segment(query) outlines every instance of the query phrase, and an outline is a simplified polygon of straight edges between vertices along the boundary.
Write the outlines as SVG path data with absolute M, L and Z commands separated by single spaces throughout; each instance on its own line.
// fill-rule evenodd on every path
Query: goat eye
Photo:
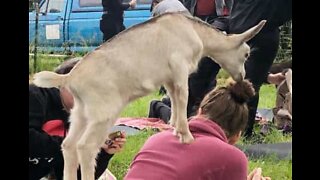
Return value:
M 248 58 L 249 57 L 249 53 L 246 53 L 245 56 L 245 58 Z

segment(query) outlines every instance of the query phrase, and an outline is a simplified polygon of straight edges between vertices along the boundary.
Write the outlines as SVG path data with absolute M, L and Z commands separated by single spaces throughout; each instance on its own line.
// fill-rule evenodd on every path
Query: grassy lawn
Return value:
M 127 137 L 127 142 L 123 151 L 114 155 L 110 163 L 109 168 L 119 180 L 122 180 L 134 156 L 139 150 L 147 138 L 156 132 L 152 130 L 145 130 L 136 135 Z M 271 156 L 258 159 L 249 159 L 249 167 L 250 171 L 256 167 L 261 167 L 265 176 L 270 176 L 274 180 L 287 180 L 292 179 L 292 161 L 288 159 L 286 160 L 279 160 Z M 148 96 L 139 99 L 133 102 L 126 107 L 121 114 L 121 117 L 147 117 L 149 106 L 149 102 L 153 99 L 161 99 L 161 98 L 156 91 Z M 261 108 L 271 108 L 275 106 L 276 90 L 273 85 L 263 85 L 260 91 L 260 99 L 258 107 Z M 284 142 L 292 141 L 292 135 L 284 135 L 276 130 L 274 128 L 268 136 L 257 135 L 257 139 L 261 142 L 267 143 Z M 37 65 L 37 70 L 52 70 L 61 62 L 66 58 L 60 57 L 46 57 L 40 56 Z M 221 85 L 226 81 L 227 75 L 225 72 L 221 71 L 218 76 L 218 84 Z M 29 57 L 29 69 L 30 77 L 32 76 L 33 68 L 32 57 Z M 240 140 L 239 144 L 249 144 L 253 142 L 247 142 Z M 255 127 L 255 131 L 259 132 L 259 126 Z
M 123 179 L 126 171 L 135 155 L 139 150 L 147 138 L 154 133 L 151 129 L 148 131 L 143 131 L 139 134 L 134 136 L 129 136 L 127 140 L 127 144 L 122 152 L 115 155 L 111 160 L 109 168 L 111 172 L 114 172 L 115 176 L 119 179 Z M 292 179 L 292 161 L 288 159 L 284 160 L 279 160 L 276 158 L 271 156 L 259 159 L 250 159 L 249 163 L 249 167 L 250 171 L 257 167 L 261 167 L 264 175 L 268 176 L 275 180 L 281 179 L 282 180 L 288 180 Z M 155 93 L 137 100 L 126 107 L 122 114 L 123 117 L 146 117 L 148 112 L 149 105 L 150 99 L 159 99 L 162 97 Z M 260 95 L 259 108 L 270 108 L 274 106 L 275 102 L 276 95 L 276 88 L 272 85 L 263 85 L 260 91 Z M 280 132 L 274 129 L 273 128 L 271 132 L 268 136 L 256 135 L 259 140 L 265 143 L 288 142 L 292 141 L 291 135 L 284 135 Z M 241 139 L 239 143 L 251 144 L 251 142 L 244 142 Z M 255 131 L 259 132 L 259 127 L 255 127 Z
M 113 172 L 118 179 L 123 179 L 126 171 L 135 155 L 139 150 L 147 138 L 154 133 L 151 129 L 148 131 L 143 131 L 137 135 L 128 137 L 127 143 L 122 153 L 116 154 L 110 163 L 109 169 Z M 283 180 L 287 180 L 292 179 L 292 161 L 289 159 L 283 160 L 279 160 L 276 158 L 271 156 L 258 159 L 249 159 L 249 167 L 250 171 L 257 167 L 261 167 L 264 175 L 268 176 L 276 180 L 280 179 Z M 121 115 L 124 117 L 146 117 L 148 112 L 149 106 L 149 102 L 153 99 L 160 99 L 162 98 L 155 92 L 148 96 L 139 99 L 130 104 L 126 107 Z M 276 90 L 273 85 L 262 85 L 260 92 L 260 99 L 258 107 L 261 108 L 271 108 L 275 106 Z M 273 128 L 268 136 L 263 136 L 258 133 L 256 137 L 252 140 L 258 139 L 262 142 L 267 143 L 288 142 L 292 141 L 292 135 L 284 135 L 280 132 Z M 240 140 L 239 144 L 250 144 L 253 142 L 245 142 L 242 140 Z M 259 132 L 260 128 L 256 126 L 254 131 Z M 224 82 L 226 81 L 220 78 L 219 82 Z

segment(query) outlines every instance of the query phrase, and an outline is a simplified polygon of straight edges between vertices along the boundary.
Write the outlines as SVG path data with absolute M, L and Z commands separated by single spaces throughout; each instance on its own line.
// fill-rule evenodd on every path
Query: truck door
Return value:
M 65 40 L 64 31 L 64 26 L 66 6 L 68 0 L 41 0 L 39 6 L 40 10 L 38 22 L 38 44 L 39 48 L 48 51 L 48 49 L 52 49 L 54 51 L 63 49 L 63 44 Z M 35 10 L 29 13 L 29 43 L 34 42 L 35 34 L 35 20 L 36 14 Z
M 79 51 L 83 52 L 90 51 L 102 43 L 102 34 L 100 31 L 99 23 L 102 13 L 102 9 L 101 0 L 72 0 L 71 13 L 67 15 L 67 25 L 68 23 L 67 30 L 67 39 L 68 45 L 71 51 Z
M 129 9 L 124 12 L 124 24 L 126 28 L 128 28 L 136 24 L 138 24 L 147 20 L 150 19 L 151 15 L 150 9 L 152 0 L 137 0 L 137 4 L 135 8 L 133 9 Z M 123 0 L 123 2 L 130 2 L 130 0 Z
M 99 46 L 103 42 L 102 38 L 103 36 L 100 30 L 100 21 L 102 14 L 103 9 L 102 6 L 102 0 L 73 0 L 71 9 L 71 13 L 67 16 L 68 32 L 66 39 L 68 39 L 68 45 L 71 51 L 90 51 Z M 124 12 L 124 24 L 127 28 L 131 26 L 145 21 L 150 18 L 150 12 L 151 0 L 137 0 L 137 5 L 135 9 L 129 9 Z M 123 0 L 124 2 L 128 2 L 128 0 Z

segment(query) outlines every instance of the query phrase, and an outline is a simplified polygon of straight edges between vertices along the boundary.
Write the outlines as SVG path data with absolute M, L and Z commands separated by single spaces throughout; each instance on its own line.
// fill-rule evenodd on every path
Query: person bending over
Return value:
M 50 176 L 54 176 L 56 180 L 63 180 L 63 170 L 64 164 L 63 155 L 61 149 L 61 144 L 65 137 L 69 127 L 68 119 L 70 110 L 73 106 L 73 97 L 66 89 L 48 88 L 41 88 L 31 84 L 29 86 L 29 180 L 38 180 L 50 174 Z M 121 137 L 116 139 L 109 145 L 105 144 L 102 148 L 97 158 L 97 163 L 95 177 L 97 178 L 103 174 L 107 167 L 110 159 L 112 158 L 113 154 L 121 150 L 126 140 L 124 133 Z M 66 61 L 55 71 L 60 74 L 65 74 L 69 72 L 80 59 L 77 58 Z M 78 179 L 80 179 L 80 171 L 78 171 Z
M 196 116 L 191 116 L 188 124 L 195 141 L 190 144 L 183 144 L 179 142 L 179 138 L 174 136 L 172 130 L 164 131 L 151 136 L 134 158 L 124 179 L 126 180 L 141 179 L 147 179 L 158 180 L 162 179 L 171 180 L 181 179 L 188 180 L 206 179 L 223 180 L 265 179 L 261 174 L 261 168 L 256 169 L 248 176 L 247 167 L 248 169 L 248 161 L 246 156 L 241 150 L 234 146 L 240 137 L 242 132 L 246 126 L 248 118 L 248 110 L 246 101 L 255 94 L 252 84 L 246 80 L 238 83 L 232 83 L 226 87 L 220 87 L 209 92 L 201 102 Z

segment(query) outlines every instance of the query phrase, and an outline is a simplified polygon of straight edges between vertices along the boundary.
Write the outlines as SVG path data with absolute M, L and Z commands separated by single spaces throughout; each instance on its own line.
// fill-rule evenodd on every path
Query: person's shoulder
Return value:
M 29 84 L 29 96 L 41 96 L 43 93 L 42 88 L 38 87 L 37 86 L 33 84 Z
M 60 96 L 59 89 L 55 88 L 44 88 L 38 87 L 32 84 L 30 84 L 29 87 L 29 99 L 32 98 L 34 98 L 43 101 L 46 99 L 51 99 L 55 101 L 56 101 L 60 99 Z
M 243 152 L 239 149 L 236 147 L 232 145 L 228 145 L 230 146 L 224 150 L 225 155 L 224 158 L 224 163 L 226 170 L 226 174 L 228 178 L 233 179 L 246 179 L 247 175 L 248 167 L 248 161 L 247 157 L 244 152 Z
M 167 131 L 158 132 L 152 135 L 146 140 L 145 145 L 151 146 L 155 146 L 155 147 L 159 145 L 159 143 L 168 143 L 168 141 L 170 141 L 176 138 L 175 137 L 169 130 L 165 130 Z
M 37 86 L 33 84 L 29 84 L 29 91 L 38 91 L 39 90 L 39 86 L 38 88 Z
M 42 88 L 37 86 L 33 84 L 29 84 L 29 93 L 32 93 L 37 94 L 46 92 L 56 94 L 60 93 L 58 92 L 60 91 L 56 88 Z
M 164 138 L 168 138 L 166 137 L 172 135 L 173 136 L 171 132 L 169 131 L 171 130 L 166 130 L 164 131 L 158 132 L 154 134 L 147 139 L 151 140 L 155 140 Z
M 235 164 L 242 165 L 246 165 L 248 161 L 247 157 L 244 152 L 240 150 L 240 149 L 233 145 L 229 145 L 229 143 L 227 147 L 226 145 L 225 153 L 229 156 L 226 157 L 228 157 L 228 161 L 231 161 L 235 163 Z

